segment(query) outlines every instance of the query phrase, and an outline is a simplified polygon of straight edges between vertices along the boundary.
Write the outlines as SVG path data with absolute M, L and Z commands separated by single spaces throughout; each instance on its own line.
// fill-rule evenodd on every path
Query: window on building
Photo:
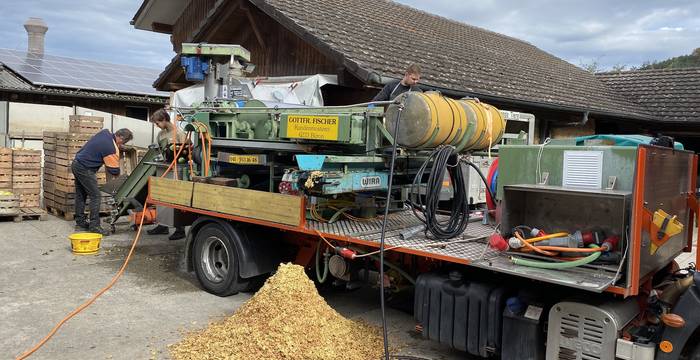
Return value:
M 131 106 L 126 106 L 126 116 L 132 118 L 139 119 L 147 121 L 149 116 L 149 110 L 147 107 Z

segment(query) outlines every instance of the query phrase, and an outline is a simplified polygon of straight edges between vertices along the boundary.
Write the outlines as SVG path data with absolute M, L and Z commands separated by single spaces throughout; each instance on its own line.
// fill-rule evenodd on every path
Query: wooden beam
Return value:
M 246 7 L 242 7 L 242 8 L 245 12 L 247 18 L 258 42 L 262 49 L 266 49 L 266 45 L 263 37 L 261 32 L 260 31 L 254 16 L 251 12 L 250 8 Z
M 194 192 L 192 200 L 192 207 L 211 211 L 254 219 L 267 221 L 294 226 L 299 226 L 302 222 L 300 209 L 302 205 L 302 197 L 255 190 L 237 188 L 201 183 L 194 183 Z
M 172 34 L 173 30 L 173 25 L 171 24 L 166 24 L 157 22 L 153 22 L 151 25 L 152 31 L 160 33 L 168 34 Z
M 182 83 L 172 82 L 168 82 L 166 87 L 172 91 L 183 89 L 191 85 L 192 84 Z
M 200 31 L 198 31 L 198 36 L 195 38 L 199 38 L 199 34 L 200 35 L 204 33 L 205 41 L 210 41 L 213 36 L 216 36 L 220 29 L 226 25 L 230 25 L 228 21 L 229 17 L 237 10 L 242 6 L 240 0 L 235 2 L 227 2 L 228 9 L 224 9 L 222 13 L 215 16 L 209 16 L 205 18 L 206 23 L 202 26 Z M 209 19 L 216 19 L 213 24 L 209 24 Z M 208 25 L 212 28 L 206 29 L 206 33 L 204 30 Z

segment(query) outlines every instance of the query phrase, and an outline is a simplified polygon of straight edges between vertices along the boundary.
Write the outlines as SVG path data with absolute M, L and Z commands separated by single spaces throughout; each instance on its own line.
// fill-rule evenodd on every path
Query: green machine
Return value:
M 633 187 L 633 174 L 635 169 L 637 149 L 633 146 L 595 145 L 576 145 L 575 139 L 553 140 L 543 145 L 504 145 L 499 148 L 499 165 L 497 198 L 502 199 L 504 186 L 525 184 L 600 189 L 622 190 L 631 191 Z

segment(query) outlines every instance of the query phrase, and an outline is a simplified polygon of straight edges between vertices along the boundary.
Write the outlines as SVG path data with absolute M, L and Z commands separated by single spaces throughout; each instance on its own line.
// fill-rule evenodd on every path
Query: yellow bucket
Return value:
M 97 233 L 82 232 L 80 233 L 75 233 L 70 235 L 69 238 L 71 242 L 71 246 L 73 253 L 78 254 L 94 254 L 98 252 L 100 248 L 100 242 L 102 238 L 102 235 Z

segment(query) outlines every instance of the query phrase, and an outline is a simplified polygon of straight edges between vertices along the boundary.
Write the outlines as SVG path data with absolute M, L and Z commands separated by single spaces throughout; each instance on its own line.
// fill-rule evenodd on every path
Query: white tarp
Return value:
M 310 76 L 299 76 L 273 77 L 243 80 L 242 83 L 249 86 L 254 99 L 269 102 L 311 106 L 323 106 L 323 100 L 321 92 L 321 87 L 327 84 L 337 84 L 337 75 L 318 74 Z M 187 88 L 176 91 L 173 97 L 172 107 L 189 107 L 204 100 L 204 89 L 203 84 L 197 84 Z

